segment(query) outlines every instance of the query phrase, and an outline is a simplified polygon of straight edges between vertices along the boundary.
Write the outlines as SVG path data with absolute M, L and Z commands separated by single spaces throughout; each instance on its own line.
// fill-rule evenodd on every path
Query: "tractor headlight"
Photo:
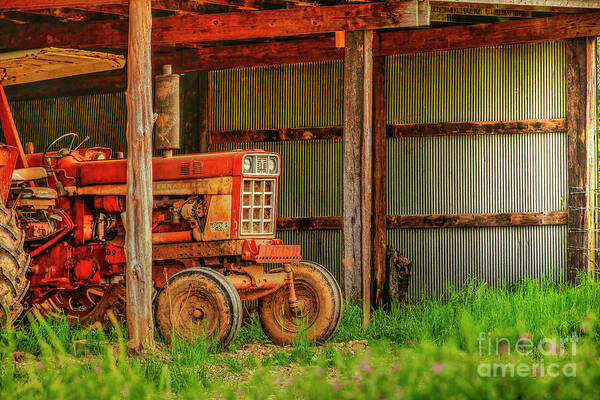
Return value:
M 277 159 L 274 157 L 270 157 L 268 163 L 268 172 L 271 174 L 275 174 L 277 171 Z
M 252 161 L 250 157 L 248 156 L 246 156 L 243 161 L 243 172 L 248 173 L 254 172 L 252 170 Z

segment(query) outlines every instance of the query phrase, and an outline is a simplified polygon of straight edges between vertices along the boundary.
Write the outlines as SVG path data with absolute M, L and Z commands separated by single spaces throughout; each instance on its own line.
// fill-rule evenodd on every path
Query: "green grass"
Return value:
M 316 398 L 429 398 L 441 393 L 450 398 L 559 398 L 596 397 L 600 371 L 597 311 L 600 303 L 600 283 L 584 279 L 577 287 L 561 287 L 546 281 L 526 281 L 512 287 L 496 288 L 472 284 L 462 291 L 450 291 L 443 301 L 423 299 L 411 305 L 394 304 L 386 310 L 376 310 L 366 331 L 361 328 L 362 317 L 360 304 L 346 304 L 340 328 L 331 342 L 317 348 L 304 339 L 290 348 L 279 348 L 269 344 L 256 319 L 245 327 L 227 352 L 210 350 L 204 341 L 190 343 L 178 340 L 169 345 L 159 342 L 157 348 L 139 356 L 129 356 L 124 350 L 125 327 L 116 325 L 108 335 L 96 330 L 87 331 L 71 326 L 64 320 L 43 321 L 32 317 L 28 323 L 0 333 L 0 398 L 67 399 L 103 398 L 251 398 Z M 494 343 L 497 338 L 514 344 L 521 338 L 529 338 L 536 344 L 543 338 L 566 338 L 575 333 L 580 337 L 575 354 L 544 355 L 536 348 L 526 355 L 519 355 L 513 350 L 488 353 L 485 340 L 482 354 L 479 349 L 481 332 Z M 533 367 L 555 363 L 559 369 L 569 365 L 576 365 L 576 376 L 495 378 L 478 376 L 478 369 L 482 364 L 495 363 L 523 364 Z

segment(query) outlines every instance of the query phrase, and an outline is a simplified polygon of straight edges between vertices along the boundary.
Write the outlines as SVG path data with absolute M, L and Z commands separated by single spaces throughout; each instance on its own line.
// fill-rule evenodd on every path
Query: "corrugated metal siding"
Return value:
M 41 99 L 11 102 L 11 107 L 17 128 L 20 133 L 22 142 L 33 142 L 37 151 L 41 151 L 56 138 L 66 133 L 73 132 L 78 133 L 81 138 L 90 137 L 88 146 L 105 146 L 110 147 L 115 151 L 126 151 L 125 131 L 126 127 L 126 109 L 124 93 L 110 93 L 91 95 Z
M 388 230 L 388 242 L 390 246 L 406 250 L 406 254 L 413 262 L 413 273 L 409 290 L 411 297 L 441 295 L 448 286 L 459 288 L 472 276 L 495 285 L 504 282 L 513 282 L 526 277 L 537 278 L 544 276 L 559 280 L 564 276 L 566 261 L 566 226 L 533 226 L 524 227 L 476 228 Z
M 539 43 L 411 55 L 392 56 L 387 58 L 388 124 L 470 121 L 562 118 L 566 116 L 566 63 L 564 42 L 543 42 Z
M 343 66 L 341 60 L 331 62 L 305 63 L 283 66 L 260 67 L 245 69 L 233 69 L 210 72 L 211 91 L 210 96 L 211 100 L 209 130 L 265 129 L 326 126 L 342 126 Z
M 342 236 L 341 231 L 281 231 L 277 233 L 277 237 L 283 240 L 285 243 L 302 245 L 302 253 L 303 259 L 312 261 L 320 264 L 324 266 L 339 280 L 341 276 L 341 260 L 340 255 L 342 251 Z
M 393 138 L 388 140 L 388 210 L 389 214 L 519 212 L 565 210 L 567 162 L 567 141 L 565 133 L 490 136 Z M 388 57 L 388 123 L 420 123 L 462 121 L 561 118 L 566 116 L 566 68 L 564 42 L 553 42 L 394 57 Z M 426 230 L 388 230 L 388 239 L 391 246 L 406 250 L 407 256 L 413 260 L 413 274 L 411 295 L 439 295 L 448 284 L 459 288 L 471 274 L 491 283 L 516 280 L 525 276 L 538 277 L 544 275 L 559 279 L 566 266 L 566 226 L 544 226 L 537 227 L 432 229 Z
M 237 149 L 250 149 L 257 148 L 279 153 L 281 158 L 282 171 L 280 180 L 277 216 L 328 216 L 341 215 L 341 202 L 342 196 L 341 177 L 342 171 L 341 148 L 341 141 L 337 140 L 333 141 L 316 140 L 314 141 L 278 142 L 264 143 L 247 143 L 220 145 L 211 145 L 211 151 L 223 151 Z
M 388 196 L 390 213 L 507 212 L 557 210 L 564 206 L 566 166 L 566 140 L 564 134 L 390 139 L 388 151 Z M 561 118 L 566 116 L 566 84 L 564 42 L 554 42 L 392 57 L 387 57 L 388 123 L 405 123 L 548 118 Z M 392 230 L 388 232 L 390 243 L 399 248 L 407 248 L 407 255 L 414 260 L 413 296 L 419 293 L 438 294 L 446 281 L 458 287 L 471 272 L 491 282 L 519 278 L 525 270 L 532 276 L 546 275 L 551 268 L 565 269 L 565 227 L 526 227 L 434 230 Z M 337 61 L 310 64 L 217 71 L 210 73 L 211 95 L 209 130 L 259 129 L 322 126 L 342 125 L 343 65 Z M 283 216 L 341 215 L 341 144 L 338 140 L 211 146 L 213 151 L 234 148 L 260 148 L 281 153 L 283 162 L 278 215 Z M 125 103 L 123 93 L 15 102 L 12 108 L 24 141 L 34 141 L 38 149 L 60 134 L 75 131 L 92 137 L 92 144 L 110 146 L 118 150 L 125 150 Z M 288 243 L 303 243 L 305 256 L 329 266 L 339 278 L 341 246 L 339 232 L 279 232 Z
M 431 137 L 397 138 L 388 140 L 388 214 L 431 214 L 553 211 L 566 209 L 567 179 L 567 138 L 565 133 L 546 134 L 498 135 Z

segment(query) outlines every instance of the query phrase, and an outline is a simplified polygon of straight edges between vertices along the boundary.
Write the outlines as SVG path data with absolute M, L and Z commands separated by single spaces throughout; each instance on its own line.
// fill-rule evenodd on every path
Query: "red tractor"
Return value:
M 237 335 L 242 319 L 242 300 L 258 300 L 258 316 L 265 332 L 276 344 L 291 344 L 296 338 L 301 326 L 312 341 L 323 342 L 332 337 L 340 322 L 342 311 L 341 291 L 334 277 L 321 265 L 301 260 L 301 246 L 284 244 L 275 237 L 276 210 L 280 160 L 278 154 L 255 150 L 173 156 L 166 150 L 165 156 L 153 158 L 153 204 L 152 223 L 154 303 L 156 328 L 169 341 L 174 332 L 189 338 L 195 329 L 222 346 L 227 346 Z M 6 144 L 0 147 L 0 327 L 10 323 L 26 309 L 36 307 L 44 314 L 63 313 L 70 318 L 89 323 L 104 319 L 108 310 L 123 310 L 126 260 L 123 247 L 125 231 L 126 158 L 103 147 L 84 148 L 78 134 L 69 133 L 59 137 L 40 153 L 28 146 L 23 150 L 4 92 L 0 84 L 0 119 Z M 266 271 L 265 264 L 279 264 Z

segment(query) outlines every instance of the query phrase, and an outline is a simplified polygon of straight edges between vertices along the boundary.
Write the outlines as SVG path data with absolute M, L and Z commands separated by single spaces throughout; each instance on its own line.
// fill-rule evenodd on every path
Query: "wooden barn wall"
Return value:
M 563 210 L 566 196 L 566 134 L 558 132 L 545 134 L 394 138 L 388 140 L 388 214 L 546 211 Z M 388 124 L 406 123 L 558 118 L 566 117 L 565 44 L 554 42 L 392 57 L 387 57 L 388 107 Z M 566 226 L 388 230 L 388 242 L 394 247 L 405 250 L 414 263 L 411 295 L 438 295 L 450 284 L 459 288 L 471 274 L 490 283 L 546 275 L 558 280 L 566 264 Z M 284 66 L 216 71 L 210 73 L 209 130 L 226 130 L 334 126 L 342 125 L 342 62 L 337 61 Z M 309 141 L 212 145 L 212 151 L 242 148 L 261 148 L 281 153 L 282 175 L 279 196 L 278 216 L 332 216 L 341 214 L 341 143 L 338 139 Z M 76 131 L 90 136 L 92 145 L 107 145 L 124 151 L 125 105 L 123 93 L 13 102 L 13 109 L 17 125 L 26 141 L 30 140 L 40 146 L 59 134 Z M 285 242 L 303 244 L 304 257 L 324 264 L 340 278 L 341 231 L 286 231 L 278 234 Z M 184 94 L 182 126 L 183 144 L 196 131 L 197 123 L 187 115 L 194 115 L 195 99 Z M 193 84 L 196 74 L 190 73 L 183 78 Z

